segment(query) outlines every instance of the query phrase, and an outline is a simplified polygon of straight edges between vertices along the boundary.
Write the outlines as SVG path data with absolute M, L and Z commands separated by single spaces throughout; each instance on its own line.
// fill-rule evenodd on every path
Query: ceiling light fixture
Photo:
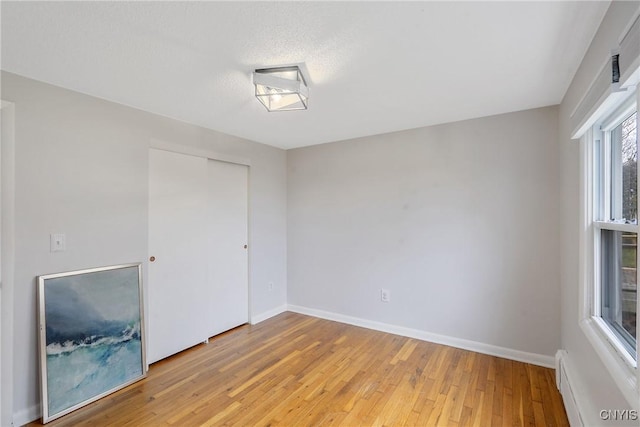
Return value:
M 309 93 L 305 78 L 298 66 L 283 67 L 256 69 L 253 75 L 253 82 L 255 86 L 255 97 L 265 106 L 268 111 L 280 111 L 303 110 L 308 109 L 308 97 Z

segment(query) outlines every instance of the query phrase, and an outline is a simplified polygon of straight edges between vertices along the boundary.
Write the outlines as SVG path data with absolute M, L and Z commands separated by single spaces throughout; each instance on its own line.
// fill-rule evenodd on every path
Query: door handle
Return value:
M 156 260 L 155 256 L 151 256 L 149 259 L 150 262 L 154 262 Z

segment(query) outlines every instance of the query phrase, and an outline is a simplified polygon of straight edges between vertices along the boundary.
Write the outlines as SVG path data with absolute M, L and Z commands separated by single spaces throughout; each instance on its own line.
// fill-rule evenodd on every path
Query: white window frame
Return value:
M 620 343 L 620 339 L 613 332 L 610 327 L 600 316 L 600 294 L 596 281 L 600 274 L 600 265 L 599 250 L 601 229 L 632 232 L 640 234 L 640 225 L 615 223 L 595 220 L 595 184 L 594 180 L 595 154 L 595 140 L 603 142 L 608 138 L 610 128 L 633 112 L 640 103 L 640 87 L 628 91 L 634 94 L 619 104 L 585 133 L 580 140 L 580 150 L 581 154 L 580 173 L 582 184 L 581 198 L 580 245 L 580 300 L 579 320 L 580 326 L 632 408 L 638 409 L 640 394 L 639 390 L 640 378 L 637 361 L 632 358 Z M 609 192 L 609 185 L 600 185 L 601 191 Z M 640 328 L 636 328 L 636 342 L 639 342 Z M 636 312 L 640 314 L 640 302 L 639 298 Z M 607 213 L 603 212 L 600 218 L 607 218 Z M 611 162 L 601 162 L 605 166 Z M 640 259 L 640 249 L 636 253 Z M 606 170 L 603 176 L 607 176 Z M 637 259 L 638 268 L 640 263 Z

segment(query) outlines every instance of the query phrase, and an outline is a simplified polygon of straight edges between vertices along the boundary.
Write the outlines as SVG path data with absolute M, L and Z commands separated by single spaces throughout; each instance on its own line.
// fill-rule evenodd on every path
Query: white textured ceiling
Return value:
M 556 104 L 560 102 L 610 2 L 170 2 L 2 2 L 2 69 L 21 75 L 277 147 L 292 148 Z M 304 63 L 311 91 L 308 111 L 268 113 L 254 97 L 251 73 L 255 68 Z

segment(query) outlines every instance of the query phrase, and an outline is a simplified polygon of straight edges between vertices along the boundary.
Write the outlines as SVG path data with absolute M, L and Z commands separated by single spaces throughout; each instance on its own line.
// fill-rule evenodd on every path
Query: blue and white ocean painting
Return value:
M 122 268 L 48 279 L 45 282 L 46 351 L 48 415 L 54 415 L 142 376 L 144 371 L 142 344 L 138 266 Z

